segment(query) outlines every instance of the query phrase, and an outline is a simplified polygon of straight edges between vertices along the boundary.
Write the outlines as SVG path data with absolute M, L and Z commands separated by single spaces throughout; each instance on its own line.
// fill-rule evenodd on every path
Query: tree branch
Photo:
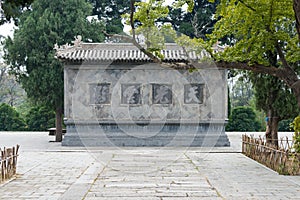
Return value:
M 276 45 L 275 46 L 278 53 L 280 59 L 284 67 L 290 68 L 290 67 L 287 61 L 286 60 L 285 56 L 284 55 L 280 46 L 276 40 Z
M 241 3 L 248 8 L 253 11 L 256 12 L 256 9 L 255 9 L 247 4 L 242 0 L 239 0 L 240 4 Z
M 274 76 L 278 76 L 279 68 L 274 67 L 270 66 L 266 66 L 259 64 L 250 65 L 246 63 L 240 62 L 230 62 L 220 61 L 215 63 L 217 67 L 225 69 L 233 69 L 246 70 L 250 70 L 257 73 L 269 74 Z
M 130 22 L 133 38 L 135 40 L 136 40 L 135 36 L 136 38 L 134 23 L 134 17 L 135 7 L 134 3 L 135 5 L 135 0 L 131 0 L 130 3 Z
M 136 37 L 134 22 L 134 18 L 135 6 L 135 0 L 131 0 L 130 3 L 131 8 L 130 9 L 130 23 L 132 31 L 132 38 L 131 42 L 141 51 L 156 63 L 162 64 L 162 61 L 157 57 L 155 55 L 148 51 L 142 46 L 137 42 Z

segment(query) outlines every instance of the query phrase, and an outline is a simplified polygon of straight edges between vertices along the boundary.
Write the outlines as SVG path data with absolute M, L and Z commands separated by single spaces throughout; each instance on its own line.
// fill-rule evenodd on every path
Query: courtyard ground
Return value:
M 16 178 L 0 185 L 0 199 L 76 199 L 96 200 L 115 199 L 155 199 L 159 200 L 174 199 L 283 199 L 300 199 L 300 176 L 283 176 L 248 158 L 241 153 L 241 133 L 228 133 L 232 147 L 198 148 L 160 148 L 156 147 L 122 148 L 107 147 L 97 148 L 87 148 L 61 147 L 60 143 L 48 142 L 55 139 L 46 132 L 0 132 L 0 147 L 9 147 L 17 144 L 21 145 Z M 287 133 L 280 133 L 281 137 Z

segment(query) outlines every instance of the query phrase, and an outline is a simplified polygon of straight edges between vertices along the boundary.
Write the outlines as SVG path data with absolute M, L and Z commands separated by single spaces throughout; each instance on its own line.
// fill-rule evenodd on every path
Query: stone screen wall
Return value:
M 227 117 L 227 97 L 226 74 L 226 70 L 220 70 L 214 67 L 209 67 L 192 71 L 163 68 L 155 64 L 120 63 L 107 65 L 99 64 L 65 65 L 65 115 L 68 134 L 66 135 L 66 139 L 84 126 L 89 126 L 93 132 L 97 132 L 97 126 L 105 125 L 109 133 L 114 129 L 118 132 L 123 128 L 122 132 L 134 133 L 135 132 L 159 132 L 159 130 L 171 130 L 165 126 L 176 127 L 184 127 L 193 126 L 198 127 L 205 124 L 212 124 L 219 125 L 213 130 L 219 130 L 224 133 L 224 123 Z
M 154 64 L 147 64 L 143 65 L 111 65 L 107 67 L 98 65 L 77 66 L 75 65 L 67 66 L 65 70 L 66 81 L 65 90 L 65 115 L 68 120 L 87 121 L 113 121 L 117 119 L 122 121 L 141 120 L 190 120 L 194 121 L 213 120 L 225 120 L 227 116 L 227 98 L 226 75 L 224 70 L 210 69 L 202 69 L 192 72 L 161 68 Z

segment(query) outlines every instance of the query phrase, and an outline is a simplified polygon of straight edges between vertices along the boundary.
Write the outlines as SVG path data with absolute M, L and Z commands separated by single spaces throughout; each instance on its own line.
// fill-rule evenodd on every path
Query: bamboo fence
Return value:
M 16 145 L 16 147 L 8 148 L 4 148 L 3 150 L 0 148 L 1 155 L 0 160 L 1 173 L 0 176 L 0 183 L 12 178 L 16 173 L 17 159 L 18 155 L 19 145 Z
M 266 142 L 266 140 L 260 137 L 256 138 L 244 135 L 242 137 L 242 152 L 247 156 L 255 160 L 276 171 L 280 174 L 289 175 L 300 175 L 300 154 L 298 154 L 291 152 L 293 144 L 293 141 L 287 138 L 281 138 L 278 142 L 278 147 L 272 144 Z

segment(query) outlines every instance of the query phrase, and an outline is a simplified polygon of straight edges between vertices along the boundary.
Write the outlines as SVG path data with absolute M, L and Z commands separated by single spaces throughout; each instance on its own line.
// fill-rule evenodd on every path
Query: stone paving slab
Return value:
M 21 150 L 18 165 L 18 174 L 16 178 L 0 186 L 0 200 L 55 199 L 83 199 L 87 200 L 126 199 L 156 200 L 199 199 L 285 199 L 300 199 L 300 176 L 282 176 L 271 170 L 239 153 L 239 145 L 240 135 L 229 135 L 233 147 L 227 149 L 221 148 L 139 148 L 111 148 L 89 149 L 63 148 L 57 143 L 48 143 L 49 137 L 39 133 L 33 136 L 33 142 L 30 146 L 29 133 L 18 134 L 21 145 Z M 0 146 L 2 141 L 16 142 L 5 139 L 8 133 L 0 134 Z M 10 139 L 14 138 L 9 134 Z M 36 144 L 39 140 L 41 143 Z

